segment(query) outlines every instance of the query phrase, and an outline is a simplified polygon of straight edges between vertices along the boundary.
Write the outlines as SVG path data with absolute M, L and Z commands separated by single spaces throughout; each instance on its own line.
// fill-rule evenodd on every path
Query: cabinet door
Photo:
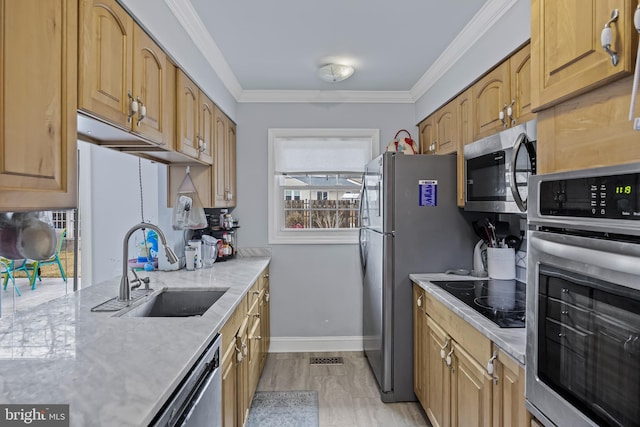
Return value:
M 545 108 L 623 76 L 633 71 L 634 57 L 637 47 L 637 36 L 633 27 L 633 13 L 636 2 L 629 0 L 532 0 L 531 18 L 532 76 L 532 107 L 534 111 Z M 617 22 L 611 24 L 613 39 L 612 49 L 619 53 L 619 63 L 614 66 L 608 53 L 601 46 L 601 31 L 615 9 L 619 10 L 620 15 Z
M 528 44 L 509 58 L 510 79 L 510 100 L 507 100 L 512 103 L 512 116 L 508 118 L 510 121 L 510 125 L 515 125 L 526 122 L 535 118 L 535 114 L 531 110 L 531 64 L 530 45 Z
M 262 357 L 260 369 L 261 373 L 264 368 L 268 354 L 270 343 L 270 293 L 269 270 L 268 266 L 262 274 L 264 291 L 263 295 L 263 299 L 261 307 L 261 334 L 262 338 L 261 343 L 262 348 L 261 351 Z
M 200 92 L 199 117 L 199 127 L 200 145 L 199 156 L 200 160 L 208 164 L 213 164 L 213 157 L 215 130 L 215 107 L 213 103 L 204 93 Z
M 176 98 L 177 102 L 176 106 L 177 114 L 176 126 L 177 144 L 177 150 L 193 158 L 197 158 L 199 153 L 198 149 L 199 125 L 198 121 L 199 107 L 199 89 L 191 79 L 183 73 L 180 69 L 177 74 L 176 82 L 177 92 Z
M 237 417 L 236 396 L 237 392 L 236 383 L 236 361 L 237 359 L 235 347 L 235 342 L 231 342 L 224 351 L 221 367 L 222 367 L 222 423 L 223 427 L 237 427 Z
M 449 426 L 450 420 L 450 370 L 441 356 L 441 350 L 445 350 L 448 354 L 450 342 L 449 338 L 442 328 L 434 321 L 429 317 L 427 317 L 426 331 L 426 348 L 427 352 L 426 356 L 427 386 L 425 390 L 424 409 L 433 427 L 444 427 Z
M 492 386 L 493 382 L 486 372 L 485 368 L 477 362 L 457 343 L 453 341 L 451 392 L 451 427 L 461 427 L 492 427 L 492 401 L 493 393 Z
M 132 93 L 132 76 L 133 20 L 118 4 L 115 0 L 82 0 L 80 4 L 79 53 L 78 108 L 127 130 L 132 129 L 129 118 L 130 102 L 129 93 Z
M 235 206 L 236 202 L 236 127 L 226 115 L 216 107 L 215 124 L 215 131 L 214 170 L 214 199 L 215 207 L 230 207 Z
M 237 196 L 236 192 L 237 188 L 236 161 L 236 125 L 228 119 L 227 128 L 227 146 L 225 166 L 225 180 L 227 191 L 227 207 L 233 207 L 236 205 Z
M 0 203 L 3 211 L 76 207 L 77 79 L 77 2 L 70 0 L 53 0 L 45 2 L 38 0 L 0 0 Z
M 525 406 L 525 381 L 524 368 L 499 349 L 494 346 L 494 350 L 498 353 L 498 358 L 495 363 L 495 374 L 498 379 L 497 383 L 493 385 L 493 399 L 494 403 L 493 408 L 493 427 L 530 427 L 531 417 Z
M 420 150 L 421 154 L 434 154 L 435 152 L 434 137 L 435 139 L 435 131 L 434 116 L 428 117 L 419 124 L 419 136 Z
M 142 107 L 139 107 L 139 111 L 132 119 L 132 130 L 149 140 L 160 145 L 166 144 L 170 139 L 172 135 L 167 135 L 168 131 L 170 118 L 168 113 L 166 100 L 167 80 L 169 63 L 165 54 L 145 32 L 138 26 L 134 25 L 133 79 L 133 96 L 140 100 L 146 109 L 146 113 L 142 117 Z
M 509 89 L 509 71 L 508 62 L 504 62 L 486 75 L 474 85 L 473 91 L 474 101 L 474 140 L 488 136 L 502 130 L 506 122 L 500 119 L 500 112 L 506 112 L 506 107 L 507 93 Z
M 457 146 L 458 153 L 457 160 L 457 205 L 464 208 L 465 200 L 464 151 L 464 145 L 473 142 L 473 134 L 474 130 L 473 121 L 473 102 L 472 89 L 471 87 L 456 98 L 457 110 L 458 143 Z
M 458 138 L 456 113 L 457 113 L 456 103 L 455 100 L 444 106 L 435 113 L 435 127 L 436 131 L 435 144 L 435 154 L 447 154 L 455 152 L 457 149 L 457 142 Z
M 245 316 L 240 327 L 237 335 L 236 344 L 239 353 L 236 376 L 238 377 L 236 382 L 237 392 L 236 398 L 237 404 L 237 426 L 244 426 L 247 419 L 251 401 L 250 400 L 248 353 L 248 343 L 247 336 L 249 332 L 248 327 L 249 317 Z
M 414 345 L 414 391 L 419 401 L 424 405 L 424 398 L 426 385 L 426 360 L 425 356 L 427 352 L 426 333 L 426 316 L 423 309 L 424 303 L 424 292 L 419 286 L 414 284 L 413 287 L 413 305 L 414 335 L 413 339 Z

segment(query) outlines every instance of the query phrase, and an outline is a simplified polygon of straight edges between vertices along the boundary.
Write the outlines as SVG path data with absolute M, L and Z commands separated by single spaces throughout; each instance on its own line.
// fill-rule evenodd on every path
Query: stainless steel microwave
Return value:
M 529 177 L 536 174 L 536 125 L 538 121 L 534 120 L 512 127 L 501 132 L 468 144 L 464 148 L 465 180 L 465 210 L 472 211 L 508 213 L 527 213 L 528 183 Z

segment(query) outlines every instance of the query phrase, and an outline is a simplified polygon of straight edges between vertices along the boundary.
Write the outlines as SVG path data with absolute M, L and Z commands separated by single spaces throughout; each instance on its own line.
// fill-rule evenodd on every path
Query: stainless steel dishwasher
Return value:
M 203 427 L 222 427 L 222 422 L 221 414 L 222 410 L 221 390 L 222 386 L 221 378 L 220 353 L 221 337 L 219 333 L 207 348 L 186 377 L 157 416 L 150 425 L 160 427 L 168 426 Z

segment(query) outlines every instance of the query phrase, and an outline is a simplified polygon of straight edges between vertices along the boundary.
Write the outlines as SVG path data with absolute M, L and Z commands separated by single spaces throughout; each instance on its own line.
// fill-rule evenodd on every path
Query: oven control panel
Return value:
M 585 177 L 544 181 L 540 182 L 539 206 L 541 215 L 603 218 L 635 220 L 640 219 L 640 173 L 631 173 L 627 174 Z

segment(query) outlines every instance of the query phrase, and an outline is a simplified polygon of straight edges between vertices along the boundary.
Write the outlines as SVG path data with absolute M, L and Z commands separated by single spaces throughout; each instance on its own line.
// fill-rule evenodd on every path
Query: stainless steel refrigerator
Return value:
M 449 269 L 471 268 L 473 246 L 476 240 L 468 213 L 457 207 L 456 155 L 407 155 L 386 152 L 367 164 L 361 194 L 361 208 L 360 251 L 363 276 L 363 333 L 365 353 L 380 387 L 383 402 L 416 401 L 413 389 L 413 342 L 412 287 L 409 277 L 410 273 L 444 272 Z

